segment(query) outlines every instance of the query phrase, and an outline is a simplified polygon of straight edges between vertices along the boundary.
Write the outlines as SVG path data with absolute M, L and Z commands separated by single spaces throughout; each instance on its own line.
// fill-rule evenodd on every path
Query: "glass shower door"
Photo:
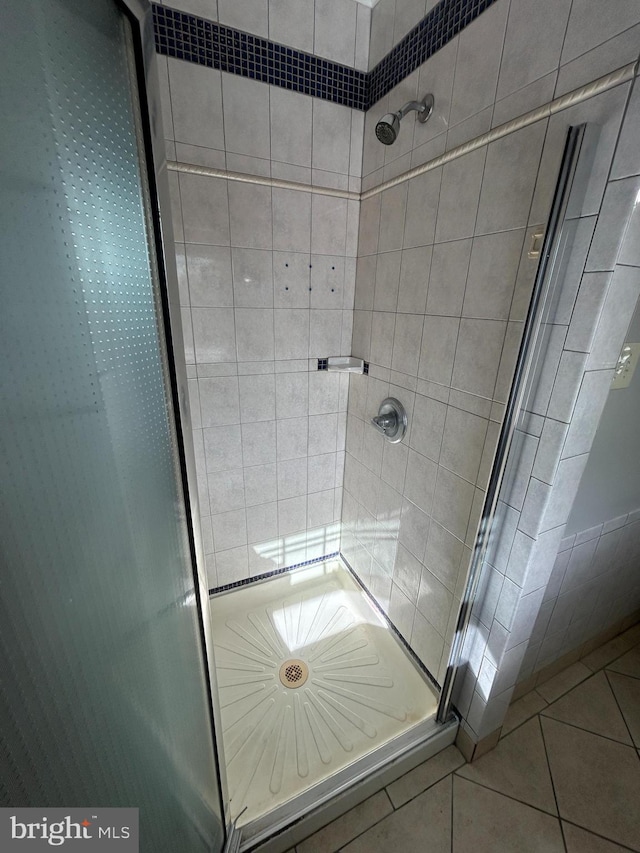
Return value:
M 124 806 L 139 807 L 141 851 L 215 851 L 222 848 L 224 832 L 197 584 L 195 578 L 165 349 L 160 292 L 155 274 L 154 239 L 147 226 L 146 177 L 140 153 L 128 20 L 112 0 L 4 0 L 0 35 L 3 77 L 0 93 L 0 251 L 1 263 L 0 364 L 0 806 Z

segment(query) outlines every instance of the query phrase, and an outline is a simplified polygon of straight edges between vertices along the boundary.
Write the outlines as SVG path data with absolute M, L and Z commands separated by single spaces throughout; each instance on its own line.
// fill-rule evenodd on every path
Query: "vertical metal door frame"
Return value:
M 587 146 L 583 145 L 587 125 L 583 124 L 569 128 L 564 152 L 542 247 L 530 304 L 525 323 L 511 387 L 500 432 L 471 558 L 469 572 L 455 631 L 451 652 L 438 707 L 437 722 L 446 722 L 452 714 L 452 699 L 457 675 L 464 671 L 463 651 L 482 569 L 495 517 L 495 513 L 514 435 L 530 383 L 535 377 L 535 363 L 536 346 L 548 306 L 551 293 L 554 263 L 559 250 L 562 227 L 566 217 L 581 152 Z
M 218 733 L 222 731 L 217 695 L 207 577 L 202 542 L 194 447 L 188 397 L 188 388 L 171 212 L 171 204 L 161 110 L 161 100 L 151 5 L 147 0 L 115 0 L 131 22 L 134 39 L 137 93 L 139 98 L 143 137 L 151 202 L 150 213 L 160 292 L 159 318 L 167 356 L 167 387 L 171 396 L 186 524 L 188 532 L 205 669 L 203 676 L 207 685 L 215 763 L 226 842 L 225 850 L 237 841 L 237 831 L 230 822 L 228 792 L 225 768 Z

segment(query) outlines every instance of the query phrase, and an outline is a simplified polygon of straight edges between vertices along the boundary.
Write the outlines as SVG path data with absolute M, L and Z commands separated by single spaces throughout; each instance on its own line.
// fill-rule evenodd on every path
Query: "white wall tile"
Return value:
M 235 315 L 237 355 L 238 361 L 259 361 L 273 359 L 275 351 L 273 325 L 273 310 L 256 308 L 235 308 Z
M 311 249 L 313 253 L 334 255 L 338 253 L 344 254 L 346 247 L 347 200 L 314 194 L 312 198 L 312 222 Z
M 262 421 L 242 424 L 241 431 L 243 466 L 252 466 L 274 461 L 276 457 L 276 421 Z
M 321 56 L 346 65 L 353 66 L 355 55 L 356 23 L 356 15 L 357 5 L 349 0 L 324 0 L 315 4 L 314 53 Z
M 235 360 L 235 329 L 232 308 L 194 308 L 191 311 L 196 361 L 205 363 L 216 362 L 230 362 Z
M 504 320 L 508 319 L 524 240 L 524 229 L 517 229 L 474 238 L 469 265 L 462 315 L 466 317 Z
M 605 17 L 598 13 L 598 9 L 586 0 L 575 0 L 572 6 L 564 46 L 562 52 L 562 62 L 564 63 L 587 51 L 617 34 L 638 23 L 639 15 L 637 4 L 632 0 L 620 0 L 608 12 Z
M 176 59 L 168 58 L 168 68 L 174 131 L 174 139 L 179 142 L 215 149 L 224 150 L 225 146 L 222 105 L 221 72 L 192 63 Z
M 280 460 L 277 464 L 277 494 L 278 500 L 282 500 L 307 495 L 307 458 L 301 458 L 285 460 Z
M 456 351 L 460 321 L 457 317 L 436 317 L 427 315 L 424 319 L 422 342 L 418 374 L 422 378 L 444 385 L 450 385 Z
M 497 97 L 501 98 L 517 90 L 555 70 L 559 63 L 571 7 L 571 0 L 543 0 L 534 8 L 523 0 L 511 0 L 499 76 Z M 531 38 L 534 31 L 536 38 Z
M 207 475 L 211 512 L 212 516 L 222 512 L 239 509 L 244 510 L 244 481 L 242 468 L 231 470 L 211 473 Z M 215 528 L 214 530 L 214 542 L 215 540 Z
M 225 512 L 212 516 L 211 520 L 214 539 L 218 551 L 225 551 L 231 548 L 235 548 L 246 544 L 247 540 L 246 520 L 245 509 L 241 509 Z
M 285 44 L 304 51 L 313 52 L 314 8 L 314 0 L 269 0 L 269 38 L 274 41 Z
M 509 5 L 505 0 L 499 0 L 463 30 L 458 39 L 458 49 L 451 115 L 451 123 L 455 124 L 476 113 L 493 103 L 495 97 Z M 478 44 L 482 45 L 482 50 L 478 49 Z
M 275 378 L 272 374 L 262 376 L 242 376 L 238 378 L 240 403 L 241 422 L 272 421 L 275 417 Z
M 312 167 L 317 169 L 348 174 L 351 144 L 351 108 L 320 99 L 313 98 L 313 122 Z
M 273 244 L 271 188 L 249 184 L 229 182 L 228 192 L 229 201 L 230 240 L 232 246 L 239 247 L 271 249 Z
M 233 278 L 233 303 L 236 308 L 268 308 L 273 306 L 273 284 L 272 253 L 265 250 L 244 249 L 234 248 L 232 252 Z
M 491 320 L 474 320 L 463 318 L 460 322 L 460 331 L 456 348 L 452 380 L 453 386 L 462 390 L 488 397 L 492 397 L 494 389 L 506 327 L 506 322 Z
M 527 226 L 548 121 L 544 120 L 490 144 L 488 148 L 478 211 L 478 225 L 476 233 L 487 233 L 512 228 Z
M 188 281 L 190 304 L 195 307 L 233 307 L 233 292 L 231 258 L 231 253 L 228 247 L 209 246 L 191 243 L 186 245 L 186 267 L 188 275 Z
M 486 154 L 485 149 L 479 149 L 443 167 L 442 179 L 438 207 L 438 213 L 435 236 L 436 242 L 447 241 L 472 236 L 474 231 Z
M 297 417 L 277 420 L 277 456 L 278 460 L 283 460 L 299 458 L 307 458 L 308 444 L 308 417 Z
M 215 245 L 230 245 L 229 210 L 227 198 L 227 182 L 220 179 L 182 173 L 179 176 L 180 197 L 182 204 L 182 218 L 184 229 L 184 238 L 185 242 L 204 243 Z
M 438 471 L 438 475 L 433 504 L 433 519 L 459 539 L 464 540 L 471 510 L 474 494 L 473 486 L 455 474 L 441 467 Z
M 270 158 L 270 139 L 269 88 L 266 84 L 237 75 L 225 73 L 222 77 L 222 92 L 226 150 L 233 153 L 268 159 Z
M 227 426 L 211 427 L 203 429 L 205 460 L 207 472 L 213 472 L 239 468 L 242 464 L 242 446 L 240 425 L 229 425 Z

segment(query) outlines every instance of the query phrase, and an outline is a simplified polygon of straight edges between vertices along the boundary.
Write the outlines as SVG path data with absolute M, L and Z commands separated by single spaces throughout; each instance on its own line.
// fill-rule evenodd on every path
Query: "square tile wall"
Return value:
M 518 684 L 636 611 L 640 605 L 640 508 L 564 538 L 560 544 L 518 676 Z
M 430 173 L 422 178 L 427 187 L 389 193 L 387 197 L 362 206 L 359 240 L 358 277 L 363 282 L 358 288 L 359 309 L 354 316 L 354 354 L 358 354 L 355 343 L 363 342 L 363 350 L 374 348 L 372 379 L 393 384 L 401 377 L 399 386 L 408 385 L 418 404 L 424 408 L 423 397 L 477 418 L 468 418 L 468 423 L 474 425 L 476 436 L 482 433 L 482 419 L 487 427 L 478 477 L 491 456 L 489 434 L 496 431 L 501 412 L 500 405 L 509 381 L 509 358 L 502 358 L 496 369 L 495 360 L 497 350 L 517 346 L 519 328 L 527 298 L 527 282 L 515 283 L 508 316 L 504 317 L 510 291 L 492 293 L 486 312 L 482 292 L 482 259 L 490 256 L 492 240 L 508 244 L 507 229 L 522 232 L 523 244 L 529 227 L 544 220 L 553 187 L 557 150 L 549 144 L 532 206 L 527 216 L 521 203 L 527 192 L 527 183 L 536 165 L 536 145 L 521 137 L 520 146 L 507 146 L 478 154 L 459 161 L 460 173 L 450 165 L 441 173 Z M 240 93 L 242 99 L 251 99 L 256 90 L 243 87 L 266 86 L 242 79 L 225 84 L 220 73 L 188 64 L 190 70 L 184 72 L 181 98 L 179 76 L 172 71 L 172 86 L 168 85 L 168 65 L 165 65 L 165 103 L 169 105 L 166 136 L 170 155 L 186 161 L 303 181 L 311 179 L 327 186 L 358 189 L 360 173 L 365 173 L 365 186 L 372 186 L 391 175 L 422 162 L 511 117 L 538 105 L 563 90 L 569 80 L 578 80 L 578 85 L 627 61 L 629 35 L 637 23 L 633 10 L 624 10 L 610 33 L 605 34 L 592 22 L 582 25 L 577 17 L 567 12 L 567 34 L 583 30 L 578 52 L 569 57 L 557 51 L 545 30 L 547 20 L 550 27 L 552 16 L 539 19 L 536 39 L 547 46 L 544 60 L 530 70 L 531 80 L 517 80 L 514 88 L 507 66 L 493 74 L 470 75 L 482 90 L 476 103 L 487 104 L 471 115 L 460 99 L 467 96 L 461 83 L 475 55 L 474 45 L 483 44 L 482 54 L 488 36 L 496 42 L 492 56 L 504 50 L 505 58 L 517 51 L 517 41 L 530 31 L 523 2 L 498 0 L 491 8 L 404 80 L 364 118 L 361 113 L 352 113 L 349 146 L 349 167 L 345 168 L 347 144 L 342 140 L 333 148 L 313 154 L 314 147 L 322 146 L 322 136 L 318 137 L 322 107 L 316 108 L 316 101 L 275 87 L 269 87 L 269 130 L 259 134 L 244 134 L 238 128 L 234 94 Z M 331 229 L 314 237 L 311 225 L 311 252 L 323 256 L 331 249 L 336 257 L 344 257 L 347 288 L 349 263 L 355 254 L 353 231 L 357 218 L 357 204 L 348 202 L 344 252 L 339 230 L 335 230 L 335 218 L 322 197 L 314 197 L 309 215 L 303 202 L 283 196 L 278 203 L 272 190 L 270 217 L 267 208 L 266 194 L 255 210 L 241 191 L 226 197 L 229 213 L 228 224 L 216 197 L 222 194 L 209 178 L 200 188 L 187 186 L 186 197 L 196 198 L 196 210 L 181 210 L 176 204 L 174 228 L 181 241 L 211 248 L 217 256 L 213 263 L 234 269 L 231 249 L 252 250 L 257 254 L 237 261 L 253 264 L 252 269 L 266 269 L 263 253 L 271 254 L 272 274 L 279 252 L 292 254 L 289 269 L 291 291 L 279 294 L 287 299 L 286 304 L 278 304 L 276 291 L 272 308 L 268 303 L 268 285 L 263 284 L 252 293 L 247 304 L 235 282 L 217 282 L 212 286 L 220 292 L 211 304 L 208 295 L 204 305 L 196 305 L 198 319 L 194 325 L 186 258 L 182 263 L 182 283 L 185 314 L 196 331 L 195 338 L 187 333 L 187 347 L 200 406 L 216 427 L 219 416 L 211 400 L 225 399 L 240 420 L 240 390 L 235 395 L 232 362 L 207 361 L 225 356 L 240 344 L 243 357 L 272 359 L 270 337 L 256 344 L 251 333 L 265 317 L 255 311 L 274 311 L 273 362 L 300 362 L 306 341 L 304 312 L 312 312 L 314 306 L 306 302 L 305 289 L 298 274 L 302 274 L 306 259 L 308 237 L 305 223 L 311 215 Z M 385 148 L 375 141 L 373 128 L 380 113 L 397 99 L 402 102 L 418 95 L 426 87 L 435 91 L 436 111 L 427 126 L 404 121 L 401 136 L 396 146 Z M 469 486 L 473 487 L 472 511 L 478 512 L 480 496 L 479 479 L 472 483 L 477 453 L 475 446 L 461 473 L 449 469 L 457 455 L 454 433 L 460 438 L 462 428 L 452 414 L 447 421 L 452 432 L 443 451 L 443 483 L 436 502 L 436 515 L 440 510 L 440 496 L 462 495 L 462 507 L 468 502 Z M 397 620 L 407 627 L 408 615 L 412 614 L 424 648 L 436 649 L 443 638 L 421 611 L 406 607 L 407 593 L 414 595 L 415 581 L 397 580 L 394 598 Z M 411 556 L 422 547 L 422 533 L 414 507 L 427 516 L 428 496 L 414 482 L 399 511 L 404 521 L 403 547 Z M 509 189 L 520 176 L 501 173 L 503 158 L 515 152 L 526 164 L 523 192 L 519 192 L 511 207 L 504 208 L 504 200 L 511 200 Z M 460 543 L 465 547 L 461 516 L 449 523 L 456 528 L 451 542 L 443 535 L 447 561 L 455 564 Z M 264 35 L 294 44 L 271 30 L 271 20 L 278 21 L 278 6 L 287 6 L 273 1 L 267 5 L 267 32 L 263 21 L 252 26 Z M 216 20 L 219 9 L 213 0 L 183 0 L 191 12 Z M 245 574 L 245 544 L 226 549 L 232 568 L 229 577 Z M 397 490 L 403 492 L 405 484 L 400 485 L 402 464 L 382 453 L 381 464 Z M 473 343 L 481 338 L 483 330 L 491 331 L 490 341 L 496 346 L 493 353 L 482 353 L 484 361 L 478 366 L 473 357 Z M 409 3 L 398 3 L 390 31 L 400 33 L 405 25 L 402 21 L 420 12 L 409 9 Z M 283 524 L 283 531 L 298 526 L 302 517 L 301 505 L 295 494 L 283 510 L 289 512 L 292 520 Z M 224 123 L 229 125 L 229 133 L 220 138 L 220 122 L 210 119 L 218 102 L 221 110 L 225 88 L 228 109 L 224 113 Z M 427 576 L 423 587 L 422 608 L 428 600 L 448 600 L 435 585 L 435 594 L 425 592 L 432 580 Z M 429 285 L 426 293 L 416 285 L 416 272 L 428 266 Z M 263 97 L 255 96 L 257 121 L 263 126 L 266 120 Z M 252 471 L 253 484 L 260 475 L 267 490 L 273 481 L 272 471 Z M 229 334 L 230 325 L 218 310 L 227 308 L 234 312 L 234 337 Z M 186 106 L 195 96 L 206 99 L 207 109 L 192 110 Z M 207 380 L 218 383 L 216 393 L 200 396 L 200 388 Z M 279 123 L 291 115 L 295 116 L 287 134 L 278 133 Z M 213 328 L 223 328 L 219 342 L 213 346 L 208 324 Z M 317 315 L 318 329 L 329 330 L 329 316 Z M 412 451 L 430 461 L 437 451 L 431 446 L 428 453 L 412 447 Z M 426 417 L 439 421 L 447 412 L 435 407 Z M 309 50 L 309 24 L 299 29 L 308 42 L 295 46 Z M 181 180 L 172 175 L 175 199 L 181 198 Z M 276 238 L 277 222 L 282 222 L 285 244 L 281 246 Z M 260 417 L 278 421 L 278 414 L 271 418 L 272 407 L 265 406 Z M 363 513 L 360 528 L 365 541 L 372 531 L 366 532 L 367 518 Z M 355 377 L 351 394 L 357 399 L 368 395 L 357 389 Z M 333 115 L 341 128 L 347 127 L 343 112 Z M 414 349 L 419 324 L 422 317 L 420 351 Z M 467 299 L 467 278 L 473 260 L 474 273 Z M 196 367 L 196 343 L 206 361 Z M 235 311 L 243 309 L 238 333 L 235 327 Z M 205 371 L 228 371 L 228 375 L 200 376 Z M 443 664 L 435 665 L 436 653 L 430 653 L 430 666 L 434 672 Z M 513 263 L 512 245 L 505 258 L 506 267 Z M 452 580 L 449 574 L 443 586 L 451 595 Z M 389 509 L 390 527 L 394 527 L 396 510 Z M 268 517 L 273 519 L 273 507 L 264 514 L 265 531 Z M 324 303 L 316 305 L 316 311 L 333 310 Z M 378 588 L 387 589 L 387 579 L 377 580 Z M 249 468 L 273 464 L 265 461 L 245 466 Z M 513 215 L 519 220 L 518 228 L 510 229 Z M 388 551 L 399 537 L 388 537 Z M 451 534 L 436 518 L 433 530 L 439 531 L 438 525 Z M 199 216 L 198 203 L 207 211 L 204 218 Z M 356 30 L 361 33 L 367 25 L 356 22 Z M 247 406 L 245 393 L 245 415 L 256 416 Z M 298 484 L 302 476 L 299 465 L 295 467 Z M 205 469 L 204 438 L 200 455 Z M 438 443 L 437 430 L 435 439 L 428 432 L 430 444 Z M 375 469 L 378 463 L 374 452 L 370 465 Z M 400 318 L 396 340 L 396 322 L 398 314 L 407 315 Z M 461 328 L 463 333 L 459 355 L 457 349 Z M 245 524 L 255 531 L 256 525 L 249 525 L 245 507 Z M 430 182 L 437 185 L 437 203 Z M 422 353 L 426 331 L 429 345 Z M 338 339 L 334 323 L 331 341 Z M 220 21 L 234 25 L 238 23 L 221 17 Z M 288 314 L 276 314 L 279 308 L 289 310 Z M 235 362 L 237 372 L 240 364 L 256 364 L 252 362 Z M 364 169 L 359 165 L 362 151 L 364 155 Z M 372 498 L 366 497 L 371 515 Z M 399 221 L 407 215 L 408 227 Z M 217 309 L 209 314 L 200 314 L 206 309 Z M 269 244 L 269 223 L 272 229 L 272 240 Z M 248 459 L 253 463 L 257 456 L 249 454 Z M 285 27 L 283 15 L 278 26 Z M 343 219 L 342 206 L 337 218 Z M 557 20 L 553 18 L 553 27 L 557 30 Z M 436 548 L 437 536 L 430 547 Z M 376 37 L 372 29 L 372 47 Z M 228 249 L 229 257 L 224 257 L 224 249 Z M 203 286 L 196 281 L 195 290 Z M 490 390 L 494 370 L 495 382 Z M 425 12 L 433 5 L 428 1 Z M 482 315 L 477 317 L 479 303 Z M 257 345 L 259 354 L 251 351 Z M 241 523 L 239 537 L 243 536 Z M 236 307 L 236 294 L 240 301 Z
M 350 355 L 359 204 L 347 199 L 174 172 L 170 173 L 179 280 L 206 562 L 211 588 L 338 551 L 348 384 L 347 376 L 317 369 L 317 360 L 332 355 Z M 175 59 L 162 59 L 167 147 L 180 161 L 346 189 L 359 185 L 363 121 L 356 110 Z
M 351 377 L 347 430 L 343 551 L 435 677 L 443 677 L 470 552 L 536 270 L 526 256 L 533 232 L 546 222 L 568 125 L 588 120 L 600 125 L 603 162 L 614 153 L 628 85 L 524 130 L 362 202 L 353 331 L 353 354 L 371 361 L 370 378 Z M 593 21 L 585 23 L 581 51 L 570 59 L 563 51 L 563 36 L 573 37 L 582 26 L 568 3 L 553 4 L 554 14 L 538 16 L 532 31 L 529 8 L 518 0 L 499 0 L 366 112 L 364 133 L 363 190 L 367 190 L 555 97 L 580 64 L 580 84 L 636 58 L 622 43 L 640 21 L 638 10 L 626 9 L 611 35 L 621 53 L 601 47 L 606 38 Z M 411 114 L 403 121 L 397 143 L 386 148 L 377 142 L 373 128 L 380 115 L 428 92 L 435 94 L 435 111 L 428 123 L 420 126 Z M 408 446 L 385 446 L 368 422 L 387 393 L 399 397 L 410 414 Z M 486 581 L 486 609 L 506 620 L 521 587 L 505 579 L 503 567 Z M 370 61 L 373 65 L 389 50 L 394 24 L 393 4 L 382 0 L 373 11 Z M 598 213 L 607 178 L 608 164 L 595 167 L 586 200 L 589 213 Z M 510 651 L 497 686 L 515 680 L 524 650 Z M 500 654 L 479 657 L 485 680 L 499 672 Z M 541 602 L 530 599 L 520 609 L 522 631 L 528 631 L 527 615 Z M 524 457 L 537 451 L 529 436 L 522 435 Z M 514 69 L 514 60 L 526 47 L 532 59 Z M 493 621 L 477 625 L 486 646 Z M 506 505 L 504 523 L 507 532 L 515 510 Z M 490 647 L 498 649 L 501 631 L 496 626 Z M 553 347 L 563 348 L 556 329 L 551 329 Z M 547 427 L 557 442 L 562 426 Z M 567 482 L 580 474 L 567 465 Z M 540 455 L 540 469 L 553 463 Z M 411 14 L 403 3 L 400 14 Z

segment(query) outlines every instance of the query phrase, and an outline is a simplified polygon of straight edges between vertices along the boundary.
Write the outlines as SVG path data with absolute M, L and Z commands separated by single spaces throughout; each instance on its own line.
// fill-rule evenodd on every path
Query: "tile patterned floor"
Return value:
M 295 853 L 403 853 L 410 850 L 437 853 L 601 853 L 640 849 L 640 625 L 635 626 L 512 704 L 496 749 L 469 765 L 453 745 L 388 786 L 346 814 L 297 845 Z

